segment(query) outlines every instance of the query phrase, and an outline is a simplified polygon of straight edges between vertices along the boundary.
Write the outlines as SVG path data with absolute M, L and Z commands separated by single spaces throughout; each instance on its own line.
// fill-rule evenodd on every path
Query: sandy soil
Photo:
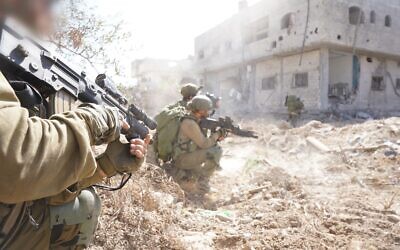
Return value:
M 233 137 L 226 140 L 223 144 L 225 151 L 222 163 L 223 168 L 212 180 L 213 195 L 218 207 L 217 211 L 205 210 L 201 203 L 187 200 L 181 189 L 165 175 L 164 171 L 151 164 L 139 172 L 124 190 L 112 193 L 103 193 L 104 209 L 95 243 L 92 249 L 365 249 L 400 249 L 400 118 L 388 119 L 357 124 L 336 126 L 313 121 L 300 128 L 292 129 L 286 124 L 268 125 L 259 120 L 246 125 L 250 128 L 257 128 L 261 139 L 255 140 Z

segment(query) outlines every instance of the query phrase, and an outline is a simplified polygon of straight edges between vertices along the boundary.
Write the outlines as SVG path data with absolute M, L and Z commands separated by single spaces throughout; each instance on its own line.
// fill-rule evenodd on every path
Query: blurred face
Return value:
M 54 4 L 57 0 L 0 0 L 0 9 L 4 12 L 0 15 L 7 16 L 11 16 L 15 18 L 30 28 L 35 32 L 41 34 L 46 34 L 50 33 L 53 27 L 53 21 L 52 8 Z

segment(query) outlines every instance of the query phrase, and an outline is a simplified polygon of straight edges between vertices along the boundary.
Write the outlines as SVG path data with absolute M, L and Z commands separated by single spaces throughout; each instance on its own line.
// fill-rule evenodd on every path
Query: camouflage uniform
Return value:
M 205 136 L 200 127 L 197 118 L 191 114 L 183 118 L 180 127 L 176 145 L 174 151 L 174 171 L 173 176 L 178 183 L 185 180 L 192 179 L 199 181 L 202 186 L 204 192 L 208 192 L 208 183 L 209 179 L 218 167 L 222 154 L 222 149 L 217 143 L 220 136 L 221 136 L 219 132 L 213 134 L 208 138 Z M 208 110 L 212 108 L 210 103 L 210 107 L 207 107 Z
M 174 104 L 170 105 L 166 107 L 168 110 L 173 109 L 178 107 L 182 107 L 186 108 L 189 101 L 195 96 L 196 96 L 201 89 L 201 87 L 191 83 L 187 84 L 185 84 L 181 89 L 181 94 L 183 98 L 183 99 Z
M 109 108 L 104 109 L 94 105 L 87 105 L 76 109 L 76 111 L 52 116 L 49 120 L 31 117 L 26 109 L 22 108 L 13 90 L 0 71 L 0 160 L 1 164 L 0 185 L 0 249 L 7 240 L 7 249 L 49 249 L 51 235 L 55 240 L 61 235 L 52 235 L 50 208 L 49 203 L 58 203 L 48 197 L 67 193 L 74 194 L 60 199 L 66 202 L 75 203 L 76 207 L 87 210 L 86 218 L 98 216 L 100 203 L 97 196 L 92 189 L 82 192 L 91 202 L 91 207 L 84 208 L 79 206 L 80 190 L 102 179 L 98 175 L 97 163 L 90 146 L 110 142 L 119 138 L 120 124 L 117 111 Z M 70 232 L 71 246 L 79 242 L 80 225 L 69 225 L 58 233 Z
M 298 119 L 300 118 L 301 113 L 304 108 L 304 105 L 302 101 L 298 97 L 294 96 L 288 96 L 286 101 L 286 105 L 288 110 L 289 119 L 287 120 L 293 125 L 291 126 L 296 127 Z

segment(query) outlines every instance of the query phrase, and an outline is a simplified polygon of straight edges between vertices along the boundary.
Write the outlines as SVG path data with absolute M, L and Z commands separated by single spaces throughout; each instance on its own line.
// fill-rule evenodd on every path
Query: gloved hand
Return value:
M 222 141 L 224 139 L 228 136 L 229 132 L 227 129 L 221 128 L 216 132 L 219 134 L 219 138 L 218 141 Z
M 106 150 L 103 154 L 98 157 L 97 162 L 100 167 L 107 177 L 111 177 L 119 173 L 131 173 L 137 171 L 143 163 L 147 152 L 147 143 L 142 140 L 136 139 L 132 140 L 130 144 L 123 144 L 118 140 L 113 142 L 109 144 Z

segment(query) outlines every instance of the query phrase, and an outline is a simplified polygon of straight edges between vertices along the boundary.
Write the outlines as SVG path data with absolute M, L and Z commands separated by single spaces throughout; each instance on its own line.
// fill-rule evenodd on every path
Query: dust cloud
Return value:
M 277 121 L 273 124 L 260 120 L 241 123 L 245 129 L 255 129 L 261 138 L 254 140 L 232 136 L 223 142 L 224 154 L 222 162 L 222 171 L 216 173 L 211 182 L 212 194 L 218 207 L 216 211 L 204 209 L 201 203 L 187 199 L 182 191 L 160 168 L 150 164 L 135 175 L 134 180 L 128 187 L 110 197 L 104 194 L 106 209 L 102 217 L 102 224 L 93 249 L 109 249 L 156 248 L 162 245 L 170 249 L 396 249 L 400 243 L 400 204 L 399 199 L 400 169 L 399 118 L 383 119 L 363 123 L 334 125 L 313 121 L 297 128 L 292 128 L 282 121 Z M 112 237 L 103 237 L 113 231 Z

